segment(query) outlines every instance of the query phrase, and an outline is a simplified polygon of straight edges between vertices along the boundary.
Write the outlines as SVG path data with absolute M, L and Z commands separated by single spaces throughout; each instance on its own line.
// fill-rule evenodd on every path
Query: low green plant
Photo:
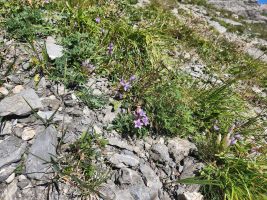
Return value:
M 84 132 L 79 139 L 68 147 L 67 152 L 67 156 L 61 157 L 57 160 L 53 159 L 52 164 L 53 168 L 56 173 L 56 177 L 53 179 L 62 182 L 66 181 L 79 189 L 81 196 L 85 196 L 93 194 L 97 194 L 97 189 L 106 179 L 109 175 L 109 170 L 101 168 L 101 162 L 100 158 L 101 156 L 101 152 L 104 148 L 107 143 L 107 141 L 94 132 L 93 128 Z M 61 148 L 57 149 L 62 152 Z
M 117 118 L 113 121 L 112 129 L 116 130 L 124 136 L 128 137 L 129 136 L 134 137 L 136 136 L 140 138 L 147 136 L 149 133 L 149 127 L 143 127 L 139 128 L 135 127 L 134 121 L 135 119 L 134 114 L 130 113 L 126 113 L 122 114 L 119 114 Z
M 25 8 L 22 8 L 15 13 L 11 14 L 9 18 L 6 20 L 5 25 L 6 29 L 10 34 L 13 37 L 17 39 L 25 42 L 33 40 L 37 35 L 40 36 L 45 35 L 49 33 L 46 28 L 45 25 L 42 15 L 41 10 L 39 9 L 34 9 L 27 6 L 23 7 Z
M 77 95 L 89 108 L 94 109 L 99 109 L 105 106 L 108 102 L 108 98 L 104 95 L 95 95 L 93 94 L 93 90 L 90 88 L 83 87 L 76 92 Z

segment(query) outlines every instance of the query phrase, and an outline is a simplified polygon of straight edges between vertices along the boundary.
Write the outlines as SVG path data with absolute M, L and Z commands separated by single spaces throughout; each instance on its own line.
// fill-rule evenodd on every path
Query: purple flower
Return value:
M 126 82 L 124 86 L 123 85 L 124 91 L 128 91 L 131 87 L 130 83 L 128 82 Z
M 130 82 L 126 82 L 123 78 L 120 80 L 120 84 L 123 86 L 124 90 L 124 91 L 128 91 L 131 87 L 131 86 Z
M 242 140 L 243 139 L 241 135 L 239 134 L 237 134 L 234 136 L 236 140 Z
M 95 20 L 96 23 L 100 23 L 101 20 L 98 16 Z
M 136 80 L 136 76 L 134 75 L 132 75 L 129 80 L 130 82 L 134 82 L 132 81 Z
M 114 44 L 111 42 L 108 47 L 108 52 L 110 56 L 113 52 Z
M 44 3 L 48 4 L 50 1 L 48 0 L 44 0 Z
M 238 142 L 237 141 L 235 138 L 231 138 L 230 145 L 234 145 Z
M 213 126 L 213 127 L 215 131 L 219 131 L 221 129 L 216 125 Z
M 149 123 L 149 121 L 147 116 L 145 116 L 141 119 L 143 123 L 146 127 Z
M 138 129 L 142 128 L 143 123 L 142 122 L 140 119 L 136 119 L 138 120 L 134 120 L 135 128 L 140 128 Z

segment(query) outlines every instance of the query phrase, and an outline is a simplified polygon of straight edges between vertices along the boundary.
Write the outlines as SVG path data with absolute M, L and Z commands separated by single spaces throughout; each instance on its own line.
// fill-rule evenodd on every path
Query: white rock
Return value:
M 11 134 L 12 130 L 12 123 L 8 121 L 4 124 L 3 130 L 2 128 L 2 132 L 0 129 L 0 135 L 6 135 Z
M 102 131 L 101 128 L 96 125 L 93 126 L 95 133 L 99 134 L 103 132 Z
M 63 56 L 63 47 L 59 45 L 57 45 L 55 39 L 53 37 L 49 36 L 48 38 L 47 36 L 46 43 L 46 47 L 47 53 L 50 59 L 55 60 L 53 59 L 59 58 Z
M 28 127 L 26 127 L 22 133 L 22 139 L 26 141 L 31 139 L 35 136 L 36 132 L 35 129 Z
M 20 92 L 25 89 L 24 88 L 22 85 L 19 85 L 15 86 L 12 90 L 12 92 L 15 94 L 21 93 Z
M 8 96 L 9 91 L 4 87 L 0 87 L 0 92 L 1 94 L 6 96 L 7 94 Z
M 17 181 L 15 180 L 7 186 L 3 191 L 4 192 L 0 193 L 0 199 L 3 200 L 14 200 L 16 195 L 16 193 L 18 189 L 17 185 Z
M 197 192 L 186 192 L 178 196 L 178 199 L 183 200 L 202 200 L 204 199 L 202 194 Z
M 226 32 L 227 30 L 224 26 L 220 25 L 221 24 L 215 21 L 209 20 L 208 19 L 209 24 L 214 28 L 220 33 L 222 34 Z
M 4 181 L 8 184 L 10 183 L 14 180 L 15 176 L 15 173 L 13 173 Z

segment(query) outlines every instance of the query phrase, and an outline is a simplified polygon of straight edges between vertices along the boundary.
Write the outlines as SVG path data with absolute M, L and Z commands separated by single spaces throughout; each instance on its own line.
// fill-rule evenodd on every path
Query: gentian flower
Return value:
M 134 75 L 132 75 L 129 80 L 131 81 L 129 82 L 134 82 L 132 81 L 136 80 L 136 76 Z
M 140 128 L 138 129 L 142 128 L 143 123 L 142 123 L 140 119 L 136 119 L 138 120 L 134 120 L 135 128 Z
M 149 123 L 149 121 L 147 116 L 145 116 L 141 119 L 143 123 L 146 127 Z
M 108 52 L 110 56 L 113 52 L 114 44 L 111 42 L 108 47 Z
M 120 84 L 123 86 L 124 90 L 124 91 L 128 91 L 131 87 L 131 86 L 130 82 L 126 82 L 123 78 L 120 80 Z
M 214 125 L 213 128 L 215 131 L 219 131 L 221 129 L 216 125 Z
M 98 17 L 95 19 L 96 23 L 100 23 L 101 19 Z
M 143 125 L 146 126 L 149 124 L 149 120 L 147 116 L 146 115 L 146 114 L 140 106 L 138 106 L 134 113 L 135 118 L 134 123 L 135 123 L 135 127 L 137 127 L 137 125 L 138 125 L 142 126 L 137 128 L 141 128 Z
M 237 142 L 238 141 L 234 138 L 232 138 L 230 144 L 231 145 L 235 145 Z

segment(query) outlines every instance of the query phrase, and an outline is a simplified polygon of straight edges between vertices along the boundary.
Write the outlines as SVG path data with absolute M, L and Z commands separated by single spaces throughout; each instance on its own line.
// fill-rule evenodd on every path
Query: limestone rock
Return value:
M 1 191 L 1 190 L 2 189 L 0 184 L 0 189 L 1 187 L 0 191 L 0 199 L 3 200 L 14 200 L 15 198 L 16 193 L 18 189 L 17 185 L 17 181 L 15 180 L 11 183 Z
M 23 136 L 21 136 L 23 140 L 27 141 L 28 140 L 32 139 L 35 135 L 36 133 L 35 129 L 28 127 L 27 127 L 23 130 L 22 135 Z
M 28 157 L 26 161 L 26 170 L 27 176 L 33 179 L 37 179 L 42 180 L 40 179 L 46 178 L 46 172 L 48 172 L 49 166 L 49 164 L 44 162 L 48 162 L 51 161 L 51 157 L 56 155 L 57 136 L 57 132 L 54 126 L 50 125 L 50 126 L 38 133 L 36 138 L 29 151 L 29 153 Z
M 153 160 L 158 161 L 162 163 L 169 162 L 170 160 L 168 149 L 166 145 L 159 143 L 152 145 L 150 154 Z
M 39 98 L 33 89 L 26 89 L 21 92 L 10 97 L 7 97 L 3 99 L 0 103 L 0 116 L 16 115 L 23 116 L 30 114 L 32 111 L 33 108 L 34 110 L 42 108 L 42 104 Z
M 185 192 L 185 193 L 178 195 L 178 200 L 203 200 L 204 198 L 202 194 L 197 192 Z
M 197 149 L 195 145 L 187 140 L 182 139 L 178 138 L 173 138 L 175 139 L 170 139 L 168 142 L 168 146 L 169 152 L 171 156 L 175 161 L 176 163 L 180 163 L 180 161 L 184 159 L 187 156 L 193 151 L 196 151 Z
M 136 156 L 132 155 L 119 154 L 117 153 L 113 155 L 112 155 L 109 160 L 110 162 L 116 166 L 116 167 L 121 168 L 126 166 L 135 167 L 139 164 L 139 160 Z
M 118 175 L 117 181 L 121 184 L 134 184 L 132 183 L 136 184 L 144 182 L 142 181 L 142 177 L 135 171 L 128 168 L 123 168 L 119 170 Z
M 140 165 L 140 170 L 144 177 L 146 186 L 149 187 L 154 187 L 160 189 L 162 187 L 162 183 L 161 183 L 159 178 L 156 174 L 152 168 L 147 165 L 143 164 Z
M 3 182 L 4 181 L 13 173 L 17 166 L 17 164 L 12 164 L 6 167 L 4 167 L 0 169 L 0 182 Z
M 10 136 L 2 142 L 0 144 L 0 168 L 8 164 L 19 161 L 20 160 L 23 153 L 25 152 L 26 148 L 26 142 L 14 136 Z
M 48 38 L 47 36 L 46 43 L 46 47 L 47 53 L 50 59 L 53 60 L 57 58 L 59 58 L 63 56 L 63 47 L 59 45 L 57 45 L 55 39 L 53 37 L 49 36 Z

